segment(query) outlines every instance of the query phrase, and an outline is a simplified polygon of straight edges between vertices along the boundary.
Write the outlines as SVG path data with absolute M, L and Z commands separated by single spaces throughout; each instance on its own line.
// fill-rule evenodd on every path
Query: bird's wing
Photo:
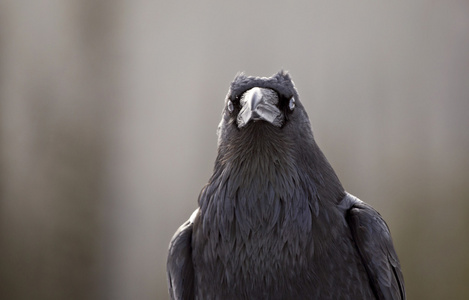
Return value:
M 191 216 L 189 220 L 179 227 L 171 240 L 169 247 L 169 252 L 167 262 L 167 270 L 170 299 L 194 299 L 194 272 L 192 258 L 192 240 L 193 224 L 196 217 L 197 219 L 199 212 L 197 208 Z
M 393 245 L 389 229 L 380 214 L 370 206 L 352 195 L 347 194 L 340 206 L 346 209 L 346 219 L 368 275 L 372 289 L 378 299 L 406 299 L 403 276 L 398 258 Z

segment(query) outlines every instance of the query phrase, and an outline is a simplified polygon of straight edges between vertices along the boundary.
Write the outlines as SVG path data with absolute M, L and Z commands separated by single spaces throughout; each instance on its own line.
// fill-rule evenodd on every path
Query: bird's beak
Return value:
M 243 128 L 251 121 L 266 121 L 278 127 L 282 126 L 282 115 L 277 106 L 279 101 L 276 93 L 269 89 L 255 87 L 245 92 L 240 102 L 242 106 L 237 118 L 238 124 L 238 128 Z

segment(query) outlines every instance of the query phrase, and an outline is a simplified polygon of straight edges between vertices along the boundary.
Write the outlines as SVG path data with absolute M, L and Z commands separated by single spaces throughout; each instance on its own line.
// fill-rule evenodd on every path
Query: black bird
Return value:
M 310 122 L 289 74 L 282 71 L 269 78 L 238 75 L 232 83 L 226 99 L 221 122 L 218 131 L 218 152 L 212 176 L 198 198 L 199 207 L 177 231 L 170 242 L 167 266 L 169 290 L 171 299 L 406 299 L 402 272 L 387 225 L 378 212 L 368 205 L 344 190 L 336 174 L 314 140 Z

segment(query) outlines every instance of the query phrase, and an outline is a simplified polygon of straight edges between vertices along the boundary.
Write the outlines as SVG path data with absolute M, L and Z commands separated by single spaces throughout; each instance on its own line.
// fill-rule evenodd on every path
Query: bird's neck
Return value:
M 232 140 L 228 140 L 219 146 L 218 154 L 213 174 L 209 182 L 200 195 L 199 202 L 203 215 L 207 215 L 218 223 L 230 228 L 233 221 L 238 222 L 240 227 L 251 226 L 243 229 L 270 231 L 274 226 L 287 226 L 298 223 L 302 230 L 309 230 L 314 217 L 319 214 L 320 204 L 324 207 L 340 200 L 344 193 L 343 189 L 336 175 L 312 137 L 309 144 L 294 143 L 284 131 L 271 126 L 260 123 L 245 129 Z
M 201 211 L 201 225 L 199 233 L 203 236 L 207 243 L 203 257 L 212 262 L 218 259 L 222 261 L 225 271 L 234 274 L 242 274 L 246 272 L 256 278 L 267 278 L 266 273 L 272 272 L 271 266 L 287 265 L 292 268 L 308 268 L 305 263 L 314 251 L 314 239 L 323 240 L 326 235 L 325 228 L 320 228 L 320 219 L 328 216 L 329 203 L 327 197 L 335 198 L 340 191 L 332 179 L 332 188 L 339 191 L 334 194 L 324 187 L 324 182 L 328 182 L 328 173 L 321 174 L 322 165 L 315 162 L 313 157 L 297 154 L 298 148 L 279 145 L 252 142 L 244 148 L 237 147 L 235 151 L 219 151 L 213 175 L 199 197 L 199 204 Z M 252 269 L 260 272 L 259 276 L 251 274 Z
M 281 147 L 258 142 L 251 142 L 248 147 L 239 148 L 229 156 L 219 156 L 216 163 L 214 173 L 209 183 L 203 191 L 199 200 L 202 213 L 208 216 L 219 225 L 221 233 L 225 236 L 233 234 L 233 227 L 238 232 L 248 233 L 261 231 L 266 234 L 286 226 L 293 226 L 305 231 L 310 230 L 314 211 L 318 209 L 317 189 L 314 180 L 307 174 L 301 174 L 290 148 L 286 147 Z

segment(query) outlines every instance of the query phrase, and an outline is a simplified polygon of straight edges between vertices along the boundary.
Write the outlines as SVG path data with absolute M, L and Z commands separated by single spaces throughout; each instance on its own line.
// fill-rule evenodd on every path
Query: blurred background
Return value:
M 469 1 L 443 1 L 244 1 L 230 2 L 214 1 L 70 0 L 14 1 L 0 1 L 0 299 L 168 299 L 165 268 L 168 243 L 174 232 L 196 208 L 198 193 L 210 177 L 216 154 L 216 130 L 230 82 L 239 70 L 255 76 L 269 76 L 281 69 L 289 70 L 311 119 L 316 139 L 348 191 L 374 206 L 388 222 L 401 261 L 409 299 L 467 299 L 469 295 L 469 181 Z

